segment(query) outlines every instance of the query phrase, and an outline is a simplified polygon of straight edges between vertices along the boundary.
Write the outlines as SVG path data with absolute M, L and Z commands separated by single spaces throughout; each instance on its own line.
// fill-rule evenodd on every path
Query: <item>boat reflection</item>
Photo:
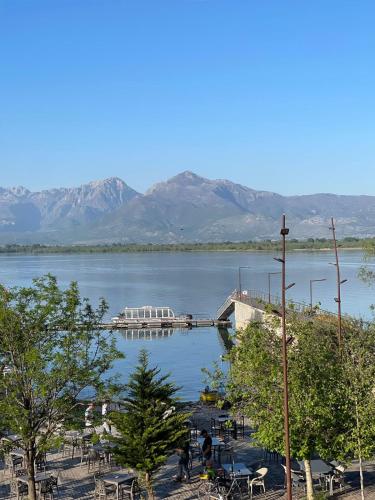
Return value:
M 132 329 L 122 330 L 121 333 L 122 337 L 126 340 L 152 340 L 158 338 L 166 338 L 172 336 L 175 329 L 171 328 L 154 328 L 150 329 Z

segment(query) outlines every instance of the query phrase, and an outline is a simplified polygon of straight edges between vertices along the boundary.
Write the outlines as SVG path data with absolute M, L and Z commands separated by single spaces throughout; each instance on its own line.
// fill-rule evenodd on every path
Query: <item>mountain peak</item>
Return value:
M 194 185 L 202 184 L 203 183 L 208 182 L 208 180 L 200 176 L 199 176 L 193 172 L 188 170 L 186 170 L 168 180 L 167 182 L 170 183 L 180 183 Z
M 31 193 L 30 192 L 28 189 L 23 186 L 17 186 L 9 188 L 9 193 L 10 191 L 13 195 L 19 197 L 26 196 Z
M 109 177 L 109 178 L 92 181 L 85 185 L 92 187 L 91 188 L 109 187 L 110 186 L 120 188 L 124 188 L 129 186 L 123 180 L 118 177 Z

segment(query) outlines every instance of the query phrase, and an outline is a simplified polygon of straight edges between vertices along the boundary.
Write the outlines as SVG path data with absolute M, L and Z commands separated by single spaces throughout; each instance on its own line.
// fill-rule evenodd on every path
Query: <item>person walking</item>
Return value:
M 190 446 L 189 441 L 186 441 L 182 447 L 176 449 L 176 453 L 177 453 L 179 457 L 178 466 L 178 473 L 175 479 L 177 481 L 183 481 L 181 480 L 189 481 L 190 477 L 189 466 L 189 458 Z

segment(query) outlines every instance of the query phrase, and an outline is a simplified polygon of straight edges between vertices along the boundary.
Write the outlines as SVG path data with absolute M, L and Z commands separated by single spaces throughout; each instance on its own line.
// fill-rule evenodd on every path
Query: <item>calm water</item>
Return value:
M 0 281 L 7 286 L 30 285 L 32 278 L 51 273 L 57 276 L 63 287 L 73 280 L 78 280 L 83 295 L 89 297 L 93 304 L 102 296 L 106 298 L 110 306 L 109 317 L 117 313 L 125 306 L 160 305 L 172 307 L 176 313 L 191 313 L 213 318 L 217 308 L 231 291 L 238 287 L 238 266 L 248 266 L 252 269 L 241 269 L 242 289 L 254 289 L 267 292 L 268 283 L 267 272 L 279 271 L 279 264 L 273 260 L 274 254 L 217 252 L 213 253 L 165 253 L 22 256 L 0 256 Z M 189 331 L 174 331 L 172 335 L 159 338 L 128 341 L 118 332 L 118 345 L 127 357 L 117 364 L 116 368 L 126 380 L 128 373 L 134 368 L 140 348 L 145 348 L 149 351 L 151 360 L 164 371 L 170 372 L 174 381 L 182 387 L 181 396 L 187 399 L 196 399 L 202 387 L 201 367 L 211 365 L 225 351 L 215 328 L 202 328 Z M 298 301 L 309 302 L 309 280 L 327 278 L 325 282 L 314 284 L 314 299 L 321 302 L 323 309 L 335 310 L 335 267 L 328 264 L 334 260 L 331 252 L 296 252 L 288 255 L 288 281 L 297 283 L 288 293 L 288 297 Z M 369 317 L 369 305 L 375 302 L 374 291 L 358 280 L 357 273 L 362 261 L 362 253 L 355 251 L 342 251 L 340 255 L 342 279 L 349 279 L 342 287 L 343 311 L 358 316 Z M 278 293 L 280 281 L 277 275 L 272 277 L 272 293 Z

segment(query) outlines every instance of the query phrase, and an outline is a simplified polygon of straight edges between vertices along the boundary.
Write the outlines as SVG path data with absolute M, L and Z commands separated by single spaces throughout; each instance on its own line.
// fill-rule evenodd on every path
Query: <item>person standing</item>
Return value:
M 202 444 L 203 465 L 206 465 L 207 461 L 210 461 L 212 457 L 212 439 L 206 429 L 201 430 L 201 435 L 204 439 L 203 446 Z
M 190 446 L 189 441 L 186 441 L 183 446 L 183 447 L 175 449 L 179 457 L 178 466 L 178 474 L 175 481 L 181 481 L 184 479 L 188 482 L 190 478 L 189 467 L 189 458 Z
M 94 417 L 94 404 L 95 403 L 91 402 L 85 411 L 85 424 L 86 428 L 91 427 L 93 427 Z
M 102 419 L 103 429 L 105 430 L 107 434 L 111 434 L 111 427 L 109 423 L 107 414 L 108 412 L 109 407 L 109 403 L 108 401 L 104 401 L 102 405 Z

